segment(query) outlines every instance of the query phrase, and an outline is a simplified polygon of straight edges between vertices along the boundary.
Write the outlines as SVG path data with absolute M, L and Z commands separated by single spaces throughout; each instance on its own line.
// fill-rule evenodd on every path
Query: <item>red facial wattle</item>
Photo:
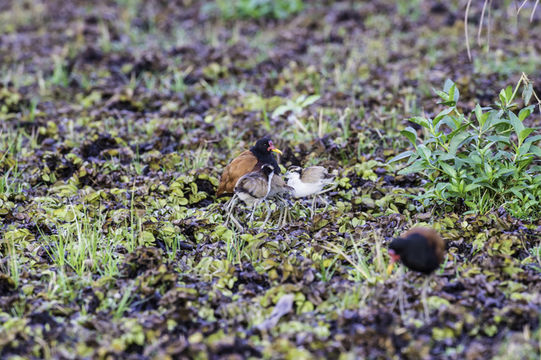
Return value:
M 281 155 L 283 153 L 280 150 L 275 147 L 274 146 L 271 140 L 270 142 L 269 140 L 268 145 L 269 145 L 267 149 L 268 152 L 272 152 L 270 151 L 277 153 Z
M 395 252 L 394 250 L 390 249 L 389 252 L 388 251 L 392 263 L 400 261 L 400 255 Z

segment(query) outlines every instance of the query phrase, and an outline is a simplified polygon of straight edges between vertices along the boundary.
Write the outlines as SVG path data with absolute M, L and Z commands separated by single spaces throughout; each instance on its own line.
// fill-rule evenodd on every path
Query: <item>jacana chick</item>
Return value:
M 274 166 L 270 164 L 263 164 L 261 168 L 255 171 L 250 172 L 240 177 L 237 182 L 234 188 L 234 195 L 228 206 L 228 216 L 241 228 L 240 224 L 236 221 L 232 215 L 232 212 L 238 200 L 239 199 L 252 208 L 250 219 L 250 223 L 252 222 L 255 209 L 259 204 L 265 201 L 271 190 L 271 184 L 275 170 Z M 264 223 L 268 222 L 267 221 L 271 210 L 267 210 L 267 218 Z
M 285 175 L 287 184 L 293 188 L 293 196 L 297 198 L 310 196 L 314 196 L 312 204 L 312 217 L 315 210 L 315 203 L 316 197 L 323 193 L 332 190 L 330 189 L 323 191 L 324 187 L 333 183 L 335 177 L 328 173 L 327 169 L 321 166 L 311 166 L 303 169 L 303 168 L 296 166 L 289 167 L 288 174 Z
M 437 231 L 431 228 L 417 227 L 409 230 L 391 242 L 388 251 L 391 258 L 391 265 L 395 262 L 401 261 L 407 268 L 430 276 L 440 265 L 443 261 L 445 248 L 445 243 Z M 422 301 L 425 315 L 425 319 L 429 320 L 429 313 L 426 298 L 426 294 L 428 283 L 430 277 L 427 277 L 423 285 L 422 294 Z
M 237 182 L 234 189 L 235 194 L 248 206 L 252 206 L 265 200 L 271 189 L 271 185 L 274 172 L 274 167 L 269 164 L 264 164 L 259 171 L 253 171 L 241 177 Z
M 304 169 L 298 166 L 293 166 L 288 169 L 286 176 L 287 184 L 294 188 L 293 196 L 299 198 L 317 194 L 321 192 L 325 186 L 332 183 L 335 177 L 328 173 L 327 169 L 321 166 L 311 166 Z
M 220 183 L 216 192 L 217 197 L 227 194 L 232 194 L 239 179 L 244 175 L 251 172 L 259 170 L 265 164 L 269 164 L 273 166 L 275 174 L 280 174 L 280 169 L 273 153 L 283 154 L 280 150 L 275 147 L 271 139 L 267 137 L 258 140 L 250 149 L 243 152 L 229 163 L 226 167 L 220 179 Z

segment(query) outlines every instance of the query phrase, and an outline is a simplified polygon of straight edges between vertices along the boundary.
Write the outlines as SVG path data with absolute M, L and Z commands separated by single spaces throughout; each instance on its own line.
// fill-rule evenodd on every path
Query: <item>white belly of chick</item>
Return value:
M 322 190 L 324 184 L 319 182 L 315 183 L 305 183 L 297 179 L 291 179 L 287 182 L 289 186 L 293 187 L 293 196 L 297 198 L 309 196 L 318 193 Z

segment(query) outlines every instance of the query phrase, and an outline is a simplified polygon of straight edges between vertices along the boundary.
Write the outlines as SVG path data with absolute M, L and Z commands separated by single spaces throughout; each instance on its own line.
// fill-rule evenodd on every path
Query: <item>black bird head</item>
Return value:
M 252 152 L 263 155 L 263 154 L 267 154 L 271 152 L 275 152 L 281 154 L 282 154 L 282 152 L 274 146 L 272 141 L 269 137 L 265 137 L 263 138 L 258 140 L 255 144 L 251 149 Z
M 264 137 L 256 142 L 255 145 L 250 148 L 250 150 L 256 157 L 261 164 L 268 164 L 272 165 L 276 174 L 280 174 L 281 171 L 275 158 L 272 153 L 274 152 L 279 154 L 283 154 L 280 150 L 275 147 L 272 141 L 269 137 Z

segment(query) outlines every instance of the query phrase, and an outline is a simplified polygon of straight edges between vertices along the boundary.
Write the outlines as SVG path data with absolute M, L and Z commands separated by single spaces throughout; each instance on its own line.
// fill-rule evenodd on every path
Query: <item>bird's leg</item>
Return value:
M 286 213 L 287 216 L 286 221 L 290 223 L 293 221 L 292 213 L 289 211 L 291 208 L 292 210 L 296 203 L 296 199 L 294 203 L 288 202 L 288 205 L 290 205 Z
M 226 227 L 231 217 L 232 218 L 233 217 L 232 213 L 234 208 L 234 206 L 238 200 L 238 198 L 235 193 L 235 195 L 226 203 L 226 221 L 224 224 Z
M 402 321 L 405 322 L 406 319 L 405 314 L 405 293 L 403 288 L 403 284 L 405 279 L 405 274 L 401 266 L 401 277 L 399 281 L 398 294 L 399 308 Z
M 237 226 L 238 229 L 242 232 L 244 232 L 244 228 L 243 227 L 235 217 L 231 214 L 230 217 L 231 220 L 234 225 Z
M 329 205 L 330 205 L 329 202 L 322 197 L 321 198 L 320 194 L 321 193 L 317 194 L 319 200 L 321 200 L 325 205 L 325 207 L 324 212 Z
M 252 211 L 249 220 L 249 225 L 250 229 L 252 227 L 253 219 L 256 208 L 261 202 L 262 201 L 256 201 L 253 206 L 252 209 Z
M 320 195 L 328 192 L 334 190 L 337 186 L 337 184 L 333 184 L 333 185 L 324 190 L 321 191 L 316 194 L 319 195 Z
M 311 214 L 310 219 L 312 220 L 315 214 L 315 207 L 316 195 L 313 195 L 312 197 Z
M 316 200 L 320 200 L 325 204 L 325 208 L 323 210 L 324 213 L 329 205 L 329 204 L 324 198 L 320 196 L 321 193 L 322 192 L 318 193 L 313 196 L 312 209 L 312 219 L 315 213 L 316 208 L 315 204 L 316 202 Z
M 329 205 L 329 203 L 325 200 L 323 198 L 319 198 L 325 203 L 325 206 L 323 210 L 323 212 L 325 212 Z
M 234 207 L 238 201 L 239 199 L 238 195 L 236 194 L 234 194 L 230 200 L 226 203 L 226 209 L 227 213 L 231 213 L 233 211 Z
M 281 199 L 283 210 L 282 209 L 283 217 L 281 216 L 279 224 L 279 228 L 281 228 L 289 222 L 287 221 L 291 222 L 291 215 L 289 210 L 290 206 L 289 207 L 290 203 L 288 199 Z M 289 217 L 289 221 L 288 219 Z
M 251 228 L 252 226 L 253 218 L 256 206 L 256 204 L 254 204 L 252 208 L 252 209 L 249 219 L 248 223 L 248 227 Z
M 276 204 L 279 209 L 278 222 L 277 220 L 278 228 L 280 228 L 281 227 L 282 217 L 284 213 L 283 212 L 283 199 L 281 196 L 277 195 L 276 198 Z
M 314 197 L 312 205 L 312 218 L 315 212 L 315 204 L 316 198 L 320 200 L 325 203 L 325 207 L 323 211 L 324 213 L 329 205 L 329 203 L 324 199 L 320 195 L 328 192 L 334 190 L 337 186 L 336 184 L 332 184 L 334 185 L 330 187 L 315 194 Z
M 283 218 L 281 223 L 279 223 L 279 227 L 282 228 L 288 221 L 288 216 L 291 220 L 291 216 L 289 210 L 289 204 L 284 198 L 283 203 Z M 290 220 L 289 222 L 291 222 Z
M 432 275 L 428 276 L 427 276 L 423 283 L 422 288 L 421 295 L 421 299 L 423 306 L 425 322 L 428 322 L 430 319 L 430 315 L 428 305 L 427 296 L 427 292 L 430 280 L 432 276 Z
M 264 203 L 266 207 L 267 213 L 266 217 L 262 226 L 262 228 L 264 228 L 266 224 L 270 217 L 271 213 L 271 209 L 269 203 L 265 200 L 263 200 Z

